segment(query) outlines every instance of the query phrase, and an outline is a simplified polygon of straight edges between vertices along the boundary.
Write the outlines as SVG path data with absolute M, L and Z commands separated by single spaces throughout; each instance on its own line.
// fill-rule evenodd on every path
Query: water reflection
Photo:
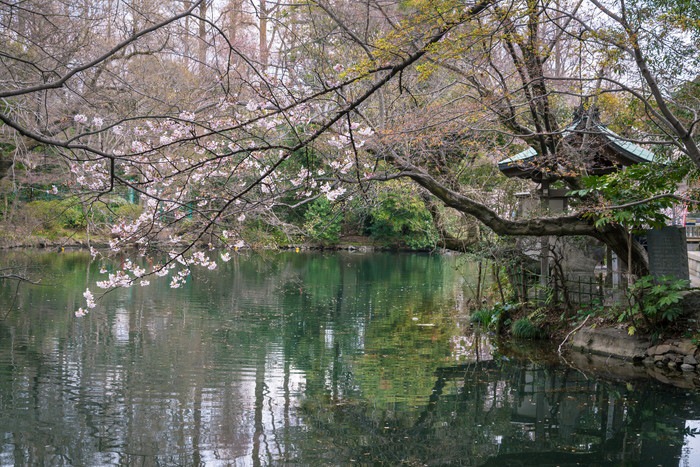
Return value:
M 99 266 L 86 267 L 90 257 L 81 253 L 6 256 L 5 260 L 27 268 L 39 265 L 54 286 L 20 288 L 16 307 L 0 325 L 0 465 L 279 465 L 344 465 L 350 463 L 396 465 L 693 465 L 697 463 L 698 395 L 642 380 L 614 383 L 540 357 L 522 344 L 494 346 L 488 338 L 457 324 L 455 304 L 463 301 L 470 268 L 449 257 L 418 255 L 307 254 L 240 255 L 215 272 L 197 272 L 183 289 L 168 289 L 166 279 L 149 287 L 115 291 L 102 298 L 98 310 L 79 320 L 72 315 Z M 15 286 L 3 283 L 0 289 L 2 303 L 11 303 Z

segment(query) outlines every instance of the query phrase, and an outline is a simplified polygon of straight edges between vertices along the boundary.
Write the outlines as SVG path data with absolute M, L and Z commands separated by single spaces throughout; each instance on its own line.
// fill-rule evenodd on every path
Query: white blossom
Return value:
M 195 119 L 195 114 L 192 112 L 184 111 L 179 114 L 179 118 L 182 120 L 189 121 L 194 121 Z
M 96 284 L 99 288 L 107 289 L 111 288 L 120 287 L 127 288 L 131 286 L 133 282 L 131 277 L 123 271 L 117 271 L 117 274 L 109 274 L 107 280 L 103 281 L 97 281 Z
M 162 277 L 168 274 L 169 270 L 170 269 L 163 267 L 165 268 L 157 269 L 155 272 L 156 276 Z
M 89 308 L 93 308 L 97 305 L 96 304 L 94 300 L 94 297 L 89 289 L 85 289 L 87 290 L 83 293 L 84 298 L 86 299 L 88 309 Z
M 340 187 L 333 190 L 328 191 L 326 194 L 326 198 L 330 201 L 334 201 L 340 196 L 346 192 L 345 188 Z

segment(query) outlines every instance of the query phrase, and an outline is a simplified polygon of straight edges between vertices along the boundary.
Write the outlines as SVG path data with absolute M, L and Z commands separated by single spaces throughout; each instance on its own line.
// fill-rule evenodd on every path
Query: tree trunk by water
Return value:
M 642 245 L 629 236 L 626 229 L 620 225 L 608 224 L 600 227 L 596 227 L 593 220 L 584 218 L 578 213 L 556 217 L 540 217 L 518 220 L 513 220 L 502 217 L 487 205 L 480 203 L 445 185 L 423 170 L 406 162 L 396 159 L 392 161 L 411 178 L 438 198 L 447 206 L 474 217 L 499 235 L 508 236 L 534 236 L 538 237 L 553 236 L 586 236 L 595 238 L 608 246 L 622 259 L 631 257 L 631 261 L 635 268 L 633 272 L 638 275 L 648 275 L 648 256 Z

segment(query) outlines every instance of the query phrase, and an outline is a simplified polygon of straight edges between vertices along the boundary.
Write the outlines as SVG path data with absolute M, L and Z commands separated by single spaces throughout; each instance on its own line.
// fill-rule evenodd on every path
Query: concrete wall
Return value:
M 700 251 L 688 251 L 689 273 L 691 284 L 691 286 L 696 287 L 700 287 Z

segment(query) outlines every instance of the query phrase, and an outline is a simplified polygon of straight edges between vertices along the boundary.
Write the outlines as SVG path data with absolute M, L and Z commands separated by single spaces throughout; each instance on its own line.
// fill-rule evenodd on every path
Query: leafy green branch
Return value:
M 625 226 L 629 231 L 637 231 L 647 228 L 656 228 L 665 225 L 668 220 L 664 210 L 671 208 L 680 201 L 695 205 L 697 201 L 689 197 L 677 194 L 680 184 L 693 171 L 687 161 L 682 160 L 665 163 L 639 164 L 627 167 L 622 170 L 600 176 L 589 176 L 582 179 L 583 189 L 572 190 L 569 194 L 592 203 L 586 207 L 583 216 L 593 220 L 596 227 L 600 228 L 611 223 Z
M 657 331 L 664 326 L 673 323 L 683 314 L 682 300 L 684 291 L 688 289 L 689 281 L 667 277 L 643 276 L 628 288 L 627 295 L 629 306 L 618 315 L 618 322 L 624 322 L 629 323 L 628 331 L 630 335 L 634 334 L 638 329 L 642 328 L 647 331 Z

